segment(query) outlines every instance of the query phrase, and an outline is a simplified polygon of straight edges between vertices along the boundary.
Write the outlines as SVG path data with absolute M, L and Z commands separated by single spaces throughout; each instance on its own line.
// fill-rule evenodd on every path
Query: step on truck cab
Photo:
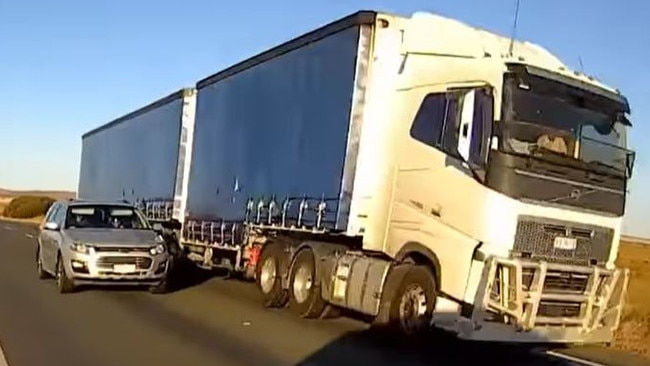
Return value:
M 406 17 L 364 10 L 313 31 L 198 82 L 194 141 L 182 242 L 191 258 L 205 267 L 225 266 L 255 279 L 267 306 L 288 307 L 303 317 L 320 317 L 328 306 L 346 308 L 374 317 L 378 324 L 393 325 L 410 334 L 434 324 L 466 339 L 487 341 L 581 343 L 610 341 L 619 321 L 629 273 L 615 265 L 628 184 L 635 154 L 626 147 L 630 108 L 624 96 L 588 75 L 570 70 L 562 61 L 537 44 L 515 41 L 435 14 L 419 13 Z

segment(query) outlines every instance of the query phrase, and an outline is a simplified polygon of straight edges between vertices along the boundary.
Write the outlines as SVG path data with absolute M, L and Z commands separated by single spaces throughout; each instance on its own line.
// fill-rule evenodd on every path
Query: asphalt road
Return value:
M 110 290 L 88 289 L 69 295 L 57 294 L 52 280 L 37 280 L 34 261 L 35 230 L 30 226 L 0 222 L 0 343 L 9 366 L 24 366 L 89 365 L 97 366 L 120 365 L 194 366 L 211 365 L 336 365 L 470 365 L 482 363 L 505 365 L 569 366 L 573 363 L 547 356 L 534 356 L 529 353 L 487 346 L 472 345 L 442 338 L 431 339 L 426 346 L 405 347 L 387 343 L 371 333 L 364 323 L 347 318 L 316 321 L 301 320 L 282 310 L 265 310 L 260 306 L 254 286 L 232 280 L 199 278 L 194 284 L 174 293 L 156 296 L 140 290 Z M 614 354 L 615 364 L 632 365 L 630 360 Z

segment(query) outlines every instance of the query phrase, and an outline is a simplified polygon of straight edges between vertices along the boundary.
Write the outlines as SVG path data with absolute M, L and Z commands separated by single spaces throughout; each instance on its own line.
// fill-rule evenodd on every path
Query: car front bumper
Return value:
M 98 253 L 93 252 L 84 254 L 73 252 L 65 261 L 66 272 L 76 285 L 156 285 L 165 279 L 171 265 L 171 259 L 166 253 L 155 255 L 145 252 L 128 252 L 104 250 Z

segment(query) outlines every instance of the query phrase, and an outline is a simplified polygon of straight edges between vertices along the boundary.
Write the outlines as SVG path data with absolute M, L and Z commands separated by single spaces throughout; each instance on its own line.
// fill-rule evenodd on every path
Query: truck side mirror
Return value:
M 489 149 L 492 132 L 493 116 L 493 102 L 492 89 L 486 85 L 467 90 L 464 94 L 460 96 L 460 123 L 458 129 L 458 138 L 457 153 L 464 161 L 473 165 L 481 166 L 485 163 Z
M 474 113 L 476 94 L 476 89 L 470 90 L 461 97 L 462 102 L 458 140 L 457 151 L 464 161 L 469 161 L 472 141 L 472 136 Z

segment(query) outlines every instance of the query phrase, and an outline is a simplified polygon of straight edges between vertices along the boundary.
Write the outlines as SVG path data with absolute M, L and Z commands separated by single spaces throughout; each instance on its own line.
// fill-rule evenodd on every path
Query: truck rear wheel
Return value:
M 321 316 L 325 310 L 327 304 L 322 298 L 320 291 L 320 286 L 316 278 L 316 273 L 315 258 L 311 249 L 303 249 L 297 254 L 291 271 L 289 285 L 289 309 L 303 318 L 317 318 Z
M 265 307 L 281 307 L 287 304 L 287 291 L 282 288 L 281 266 L 283 262 L 283 253 L 281 244 L 269 243 L 263 249 L 258 263 L 256 269 L 256 283 L 263 297 L 263 303 Z
M 407 335 L 416 335 L 430 328 L 437 297 L 435 276 L 427 266 L 419 265 L 398 265 L 391 270 L 384 289 L 379 313 L 375 321 L 375 325 Z

